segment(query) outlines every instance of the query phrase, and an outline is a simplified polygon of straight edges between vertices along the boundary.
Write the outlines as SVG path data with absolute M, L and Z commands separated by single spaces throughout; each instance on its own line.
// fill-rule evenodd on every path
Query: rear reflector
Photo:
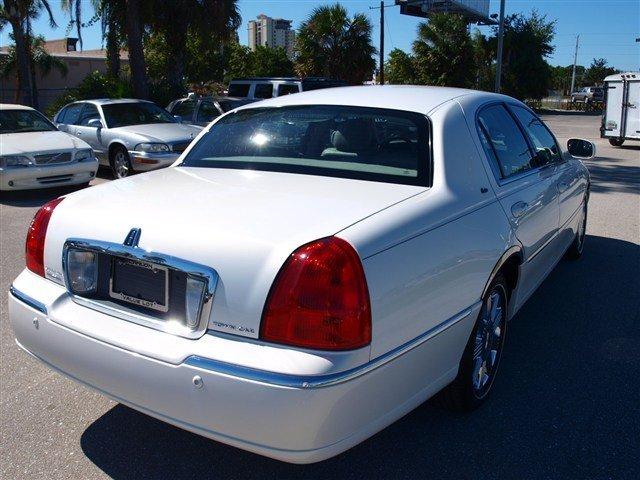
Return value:
M 25 253 L 26 267 L 31 271 L 41 276 L 45 277 L 44 260 L 44 249 L 48 224 L 53 211 L 64 198 L 57 198 L 47 203 L 37 211 L 29 227 L 27 235 Z
M 367 284 L 359 256 L 349 243 L 337 237 L 328 237 L 304 245 L 291 254 L 277 275 L 266 302 L 261 324 L 261 338 L 267 341 L 312 349 L 331 350 L 346 350 L 362 348 L 371 342 L 371 311 Z

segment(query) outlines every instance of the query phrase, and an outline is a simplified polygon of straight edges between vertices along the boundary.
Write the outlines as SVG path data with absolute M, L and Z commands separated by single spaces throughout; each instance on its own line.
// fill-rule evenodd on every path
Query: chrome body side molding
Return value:
M 284 374 L 260 370 L 196 356 L 187 357 L 184 364 L 201 369 L 247 380 L 283 387 L 310 389 L 328 387 L 349 381 L 366 374 L 394 360 L 421 345 L 469 316 L 483 302 L 479 301 L 461 312 L 402 345 L 360 366 L 338 373 L 314 376 L 304 376 Z
M 46 306 L 40 302 L 34 299 L 28 295 L 18 290 L 12 285 L 10 287 L 10 294 L 16 298 L 30 307 L 46 315 L 48 314 Z

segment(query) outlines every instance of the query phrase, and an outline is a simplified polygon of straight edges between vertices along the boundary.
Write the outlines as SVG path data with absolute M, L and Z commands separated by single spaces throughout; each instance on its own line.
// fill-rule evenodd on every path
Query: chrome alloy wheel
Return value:
M 114 156 L 114 170 L 117 178 L 126 178 L 129 174 L 129 162 L 127 157 L 124 151 L 118 150 Z
M 501 285 L 496 285 L 484 301 L 481 312 L 481 316 L 478 322 L 474 342 L 472 377 L 473 393 L 479 399 L 483 398 L 488 392 L 496 375 L 503 345 L 505 331 L 506 309 L 506 293 Z

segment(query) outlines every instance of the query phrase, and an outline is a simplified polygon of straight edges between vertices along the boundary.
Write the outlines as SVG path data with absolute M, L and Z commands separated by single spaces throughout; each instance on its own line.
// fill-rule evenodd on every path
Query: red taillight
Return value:
M 261 325 L 261 339 L 268 341 L 312 349 L 335 350 L 346 350 L 359 348 L 368 345 L 371 340 L 371 313 L 368 290 L 364 273 L 358 254 L 348 242 L 336 237 L 327 237 L 302 246 L 292 253 L 278 273 L 267 299 Z
M 26 267 L 33 272 L 44 277 L 45 276 L 44 263 L 44 250 L 47 228 L 52 213 L 55 208 L 64 198 L 57 198 L 47 203 L 38 210 L 33 219 L 29 227 L 27 235 L 25 253 Z

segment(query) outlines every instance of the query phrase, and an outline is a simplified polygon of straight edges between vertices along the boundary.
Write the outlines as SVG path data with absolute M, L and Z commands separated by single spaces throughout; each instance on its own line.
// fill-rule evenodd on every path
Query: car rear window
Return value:
M 234 97 L 247 97 L 249 93 L 250 84 L 240 84 L 238 83 L 236 84 L 233 83 L 229 85 L 228 91 L 228 95 Z
M 428 177 L 429 139 L 428 121 L 424 115 L 411 112 L 363 107 L 312 105 L 240 110 L 220 119 L 192 148 L 183 161 L 182 166 L 247 169 L 317 175 L 426 186 Z

